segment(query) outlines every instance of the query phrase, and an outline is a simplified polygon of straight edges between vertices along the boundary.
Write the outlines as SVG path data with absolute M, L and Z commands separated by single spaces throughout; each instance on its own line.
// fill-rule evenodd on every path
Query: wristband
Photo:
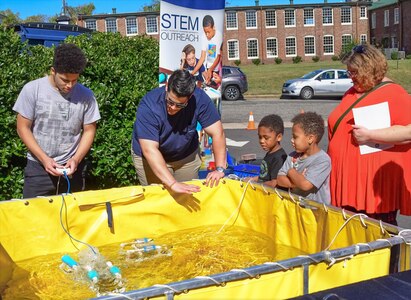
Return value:
M 225 168 L 224 168 L 220 166 L 218 166 L 217 168 L 216 166 L 216 171 L 223 173 L 225 172 Z

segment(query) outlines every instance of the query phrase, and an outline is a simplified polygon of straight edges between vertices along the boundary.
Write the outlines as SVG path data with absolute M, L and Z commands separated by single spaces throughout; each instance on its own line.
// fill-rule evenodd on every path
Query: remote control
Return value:
M 64 174 L 64 171 L 67 175 L 70 171 L 70 168 L 56 168 L 56 171 L 62 174 Z

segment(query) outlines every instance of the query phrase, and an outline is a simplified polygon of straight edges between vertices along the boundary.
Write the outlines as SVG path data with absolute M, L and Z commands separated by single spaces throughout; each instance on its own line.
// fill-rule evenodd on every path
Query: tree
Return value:
M 143 7 L 143 11 L 146 12 L 151 12 L 160 11 L 160 0 L 153 0 L 151 4 L 147 5 L 144 5 Z
M 6 9 L 8 10 L 0 11 L 0 14 L 4 15 L 3 21 L 1 25 L 2 26 L 6 27 L 10 25 L 15 25 L 13 24 L 21 23 L 21 20 L 19 16 L 19 13 L 13 13 L 10 9 Z
M 49 19 L 46 15 L 40 14 L 39 15 L 35 15 L 27 17 L 23 22 L 25 23 L 34 22 L 47 22 Z
M 83 15 L 92 15 L 92 14 L 95 9 L 95 5 L 92 3 L 88 3 L 90 4 L 85 4 L 74 7 L 75 6 L 67 6 L 67 11 L 68 15 L 71 19 L 70 23 L 72 24 L 76 24 L 77 23 L 78 17 L 80 14 Z

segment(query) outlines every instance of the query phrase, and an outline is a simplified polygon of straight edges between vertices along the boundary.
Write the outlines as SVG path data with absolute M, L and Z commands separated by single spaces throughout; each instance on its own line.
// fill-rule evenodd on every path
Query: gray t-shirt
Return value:
M 82 130 L 84 124 L 90 124 L 100 119 L 100 115 L 97 102 L 92 91 L 79 83 L 77 83 L 69 93 L 63 97 L 51 84 L 47 76 L 27 83 L 23 88 L 13 108 L 13 110 L 28 119 L 33 121 L 32 130 L 35 139 L 43 151 L 50 157 L 60 164 L 65 164 L 75 153 L 78 147 L 81 137 Z M 34 161 L 38 161 L 38 159 L 28 151 L 27 158 Z
M 330 204 L 331 201 L 330 196 L 329 180 L 331 168 L 331 161 L 327 153 L 321 150 L 319 152 L 304 159 L 296 158 L 300 156 L 295 152 L 290 153 L 287 158 L 282 167 L 278 172 L 278 176 L 282 175 L 286 176 L 288 172 L 293 166 L 301 174 L 305 168 L 305 178 L 316 188 L 316 192 L 310 191 L 303 191 L 297 188 L 294 188 L 290 191 L 293 193 L 321 203 Z

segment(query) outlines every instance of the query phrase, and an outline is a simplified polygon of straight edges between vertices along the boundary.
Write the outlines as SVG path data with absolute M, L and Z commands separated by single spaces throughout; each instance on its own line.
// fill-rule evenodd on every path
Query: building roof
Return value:
M 375 0 L 369 8 L 369 10 L 379 9 L 380 8 L 397 4 L 400 1 L 396 0 Z

